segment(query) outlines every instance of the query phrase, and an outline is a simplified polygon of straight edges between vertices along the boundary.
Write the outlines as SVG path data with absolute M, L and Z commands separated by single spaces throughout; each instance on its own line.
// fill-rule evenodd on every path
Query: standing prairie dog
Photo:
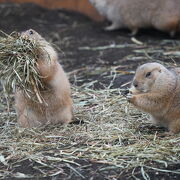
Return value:
M 180 68 L 174 68 L 168 69 L 162 65 L 158 63 L 147 63 L 137 68 L 130 90 L 131 93 L 128 96 L 130 102 L 135 106 L 141 110 L 145 111 L 151 115 L 151 119 L 157 124 L 161 125 L 168 128 L 172 133 L 180 133 Z
M 177 31 L 180 31 L 180 4 L 179 0 L 89 0 L 97 9 L 101 15 L 105 17 L 110 21 L 113 22 L 111 26 L 104 28 L 107 30 L 112 30 L 126 28 L 130 29 L 132 31 L 132 35 L 136 35 L 140 27 L 141 28 L 145 28 L 152 27 L 165 32 L 169 32 L 171 36 L 174 36 Z
M 17 114 L 18 116 L 18 124 L 23 127 L 38 127 L 47 124 L 68 123 L 72 121 L 72 101 L 71 96 L 70 85 L 64 71 L 61 66 L 58 62 L 58 57 L 56 52 L 50 44 L 34 30 L 31 29 L 21 33 L 21 36 L 27 38 L 36 42 L 43 46 L 43 50 L 39 50 L 38 54 L 39 58 L 37 61 L 38 67 L 37 67 L 42 78 L 44 85 L 48 87 L 46 90 L 40 92 L 43 99 L 45 103 L 36 102 L 27 97 L 21 90 L 17 90 L 15 97 Z M 48 63 L 47 58 L 49 58 L 49 62 Z

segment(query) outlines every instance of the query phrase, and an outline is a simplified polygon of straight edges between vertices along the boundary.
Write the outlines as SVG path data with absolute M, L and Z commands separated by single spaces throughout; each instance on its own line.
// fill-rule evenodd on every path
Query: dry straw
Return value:
M 8 35 L 1 31 L 0 44 L 0 75 L 4 89 L 8 94 L 18 88 L 24 91 L 25 94 L 30 98 L 40 102 L 41 104 L 43 101 L 42 97 L 41 99 L 40 89 L 44 89 L 45 88 L 42 82 L 42 78 L 39 73 L 37 68 L 38 50 L 43 48 L 40 44 L 32 40 L 26 39 L 28 38 L 23 38 L 19 33 L 15 32 L 14 32 L 9 35 Z
M 49 125 L 41 128 L 26 129 L 18 128 L 16 120 L 16 115 L 13 108 L 13 98 L 10 98 L 10 115 L 6 110 L 6 106 L 4 102 L 2 92 L 0 92 L 0 161 L 1 165 L 0 174 L 0 179 L 4 179 L 8 177 L 25 178 L 37 179 L 37 178 L 50 176 L 52 178 L 63 173 L 62 167 L 70 168 L 69 175 L 76 174 L 77 178 L 88 179 L 84 173 L 83 175 L 83 170 L 90 168 L 92 163 L 102 163 L 107 165 L 102 168 L 99 166 L 97 172 L 109 172 L 111 170 L 117 170 L 118 174 L 116 178 L 121 177 L 121 173 L 126 173 L 127 179 L 137 179 L 137 173 L 140 174 L 140 179 L 150 179 L 151 170 L 156 171 L 156 175 L 160 172 L 174 174 L 178 176 L 180 172 L 178 164 L 180 163 L 180 135 L 166 135 L 164 131 L 157 127 L 152 125 L 149 121 L 147 115 L 138 111 L 134 107 L 130 106 L 126 99 L 121 94 L 121 89 L 114 89 L 106 88 L 102 90 L 93 90 L 93 81 L 89 83 L 85 83 L 81 86 L 74 86 L 72 89 L 72 94 L 75 106 L 74 109 L 75 118 L 86 123 L 79 125 L 59 125 L 53 126 Z M 141 56 L 133 56 L 135 55 L 128 56 L 127 59 L 134 60 L 148 58 L 145 50 L 140 50 L 135 52 Z M 15 171 L 18 167 L 22 167 L 22 164 L 28 161 L 29 163 L 27 167 L 33 166 L 33 172 L 27 171 L 24 172 L 19 169 Z M 82 166 L 81 161 L 83 158 L 91 162 L 86 166 Z M 159 47 L 155 54 L 159 54 Z M 107 175 L 107 180 L 112 178 Z M 34 170 L 38 171 L 35 175 Z
M 180 154 L 180 137 L 176 135 L 169 136 L 149 122 L 146 115 L 138 111 L 128 104 L 125 98 L 121 94 L 121 90 L 117 89 L 113 89 L 95 90 L 91 89 L 92 82 L 87 83 L 80 87 L 73 86 L 73 97 L 75 105 L 75 118 L 86 123 L 79 125 L 67 125 L 63 126 L 59 125 L 53 126 L 50 125 L 39 129 L 22 129 L 18 128 L 16 122 L 12 121 L 15 117 L 14 113 L 10 114 L 10 119 L 8 122 L 8 114 L 4 110 L 1 115 L 1 127 L 0 140 L 1 138 L 0 154 L 2 154 L 1 161 L 5 164 L 0 173 L 0 177 L 5 178 L 9 172 L 6 167 L 14 168 L 25 161 L 36 162 L 35 168 L 38 170 L 40 177 L 53 176 L 63 172 L 58 168 L 62 165 L 71 169 L 71 173 L 75 173 L 78 177 L 82 177 L 83 167 L 79 164 L 78 160 L 83 159 L 87 159 L 93 163 L 98 162 L 108 164 L 103 168 L 101 168 L 97 171 L 105 172 L 111 169 L 115 169 L 122 173 L 126 171 L 129 177 L 136 176 L 139 166 L 142 179 L 148 179 L 149 171 L 153 170 L 167 173 L 180 174 L 180 170 L 176 169 L 172 170 L 168 169 L 168 165 L 179 163 L 180 159 L 179 152 Z M 12 173 L 11 176 L 17 177 L 30 177 L 34 178 L 38 175 L 19 171 L 16 173 Z

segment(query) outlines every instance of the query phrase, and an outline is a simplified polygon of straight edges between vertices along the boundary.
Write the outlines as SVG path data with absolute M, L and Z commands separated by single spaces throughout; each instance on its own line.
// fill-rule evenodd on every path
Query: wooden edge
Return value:
M 98 14 L 98 13 L 95 9 L 89 2 L 88 0 L 0 0 L 0 3 L 5 2 L 22 3 L 35 3 L 44 7 L 54 9 L 61 8 L 73 10 L 84 14 L 88 16 L 94 20 L 98 21 L 102 21 L 104 18 Z

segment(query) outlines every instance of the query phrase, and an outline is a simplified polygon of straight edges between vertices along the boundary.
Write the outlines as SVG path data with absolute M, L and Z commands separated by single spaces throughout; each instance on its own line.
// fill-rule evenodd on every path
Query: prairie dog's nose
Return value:
M 133 82 L 133 86 L 136 87 L 138 87 L 138 83 L 135 79 Z

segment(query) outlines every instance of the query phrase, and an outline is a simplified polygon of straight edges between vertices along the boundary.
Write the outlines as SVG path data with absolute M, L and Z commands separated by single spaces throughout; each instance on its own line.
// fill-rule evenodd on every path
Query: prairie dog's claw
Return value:
M 126 97 L 128 101 L 129 103 L 130 101 L 131 100 L 133 96 L 132 93 L 128 93 Z

